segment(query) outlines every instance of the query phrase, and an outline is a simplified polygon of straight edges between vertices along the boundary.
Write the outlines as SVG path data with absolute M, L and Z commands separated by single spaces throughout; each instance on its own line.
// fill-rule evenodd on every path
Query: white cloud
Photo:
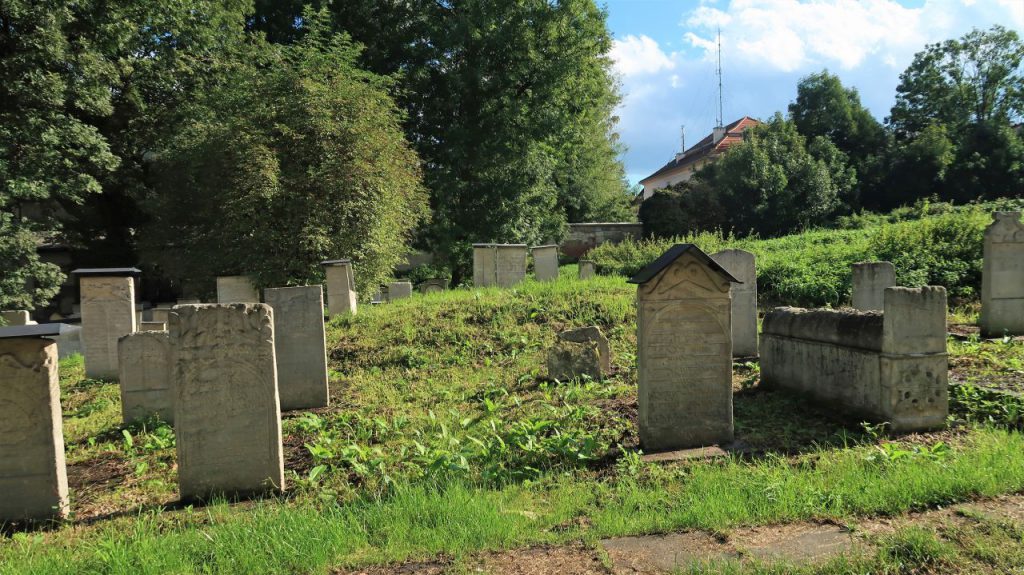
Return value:
M 610 56 L 615 63 L 616 70 L 625 77 L 655 74 L 664 70 L 670 70 L 675 68 L 675 61 L 661 49 L 656 41 L 645 35 L 636 36 L 628 35 L 623 39 L 614 41 Z

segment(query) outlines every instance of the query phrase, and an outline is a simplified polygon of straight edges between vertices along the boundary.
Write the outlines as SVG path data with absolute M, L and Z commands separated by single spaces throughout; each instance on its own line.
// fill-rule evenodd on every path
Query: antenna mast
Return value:
M 720 26 L 718 26 L 717 43 L 717 66 L 718 92 L 719 100 L 718 104 L 717 127 L 723 127 L 723 111 L 722 80 L 721 57 L 721 35 Z

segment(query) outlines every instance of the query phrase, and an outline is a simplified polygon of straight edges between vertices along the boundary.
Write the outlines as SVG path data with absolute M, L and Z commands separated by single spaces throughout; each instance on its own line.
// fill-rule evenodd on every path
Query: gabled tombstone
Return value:
M 729 442 L 733 439 L 731 305 L 730 287 L 740 281 L 693 244 L 677 244 L 628 281 L 637 285 L 639 400 L 639 433 L 642 447 L 648 451 L 664 451 L 706 446 Z
M 993 223 L 986 228 L 984 235 L 983 262 L 980 325 L 982 334 L 986 336 L 996 336 L 1024 334 L 1024 228 L 1020 212 L 996 212 Z

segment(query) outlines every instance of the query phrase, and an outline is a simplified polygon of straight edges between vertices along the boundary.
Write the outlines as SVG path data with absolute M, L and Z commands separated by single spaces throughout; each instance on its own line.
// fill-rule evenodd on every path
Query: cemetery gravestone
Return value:
M 134 300 L 135 292 L 134 280 L 141 272 L 134 268 L 107 268 L 103 269 L 79 269 L 72 272 L 80 278 L 82 333 L 86 376 L 92 378 L 115 378 L 118 374 L 118 338 L 137 331 L 137 320 Z
M 141 332 L 162 331 L 166 331 L 167 327 L 166 322 L 160 321 L 144 321 L 140 323 L 139 330 Z
M 238 276 L 222 276 L 216 278 L 217 298 L 217 303 L 258 303 L 260 300 L 258 291 L 249 276 L 240 275 Z
M 735 357 L 753 357 L 758 355 L 758 328 L 756 259 L 753 253 L 737 249 L 726 249 L 710 256 L 740 282 L 731 285 L 732 352 Z
M 409 282 L 392 282 L 387 285 L 387 301 L 391 301 L 408 298 L 412 295 L 412 284 Z
M 322 285 L 265 289 L 265 302 L 273 308 L 275 347 L 280 404 L 281 410 L 288 410 L 323 407 L 329 404 L 329 395 L 324 323 L 323 318 L 323 298 Z
M 532 248 L 534 263 L 535 278 L 539 281 L 548 281 L 557 280 L 559 276 L 558 259 L 558 245 L 545 245 Z
M 610 346 L 608 340 L 596 325 L 562 332 L 558 336 L 555 346 L 549 351 L 547 364 L 550 378 L 562 381 L 585 375 L 595 380 L 601 379 L 610 372 Z
M 496 286 L 501 287 L 511 287 L 524 280 L 526 273 L 528 247 L 524 244 L 474 244 L 474 265 L 473 269 L 474 285 L 478 287 Z
M 422 282 L 417 286 L 421 294 L 436 293 L 447 290 L 449 286 L 449 280 L 442 278 L 437 278 L 433 279 L 429 279 Z
M 1015 335 L 1024 334 L 1024 225 L 1020 220 L 1021 212 L 996 212 L 994 216 L 994 222 L 987 227 L 984 235 L 982 289 L 982 307 L 980 317 L 982 335 L 996 337 L 1006 334 Z
M 29 312 L 25 310 L 13 310 L 11 311 L 4 311 L 0 312 L 0 316 L 4 321 L 4 325 L 9 326 L 18 326 L 31 325 L 35 323 L 30 318 Z
M 174 401 L 172 385 L 171 353 L 169 335 L 167 331 L 147 331 L 123 336 L 118 342 L 119 362 L 119 382 L 122 406 L 122 416 L 125 423 L 144 419 L 156 414 L 165 422 L 174 423 Z
M 581 260 L 578 262 L 579 276 L 579 280 L 586 280 L 595 276 L 596 272 L 596 266 L 594 262 L 589 260 Z
M 170 333 L 173 358 L 179 489 L 182 500 L 203 499 L 215 494 L 251 494 L 284 489 L 283 456 L 272 309 L 267 304 L 178 305 L 171 314 Z
M 884 293 L 886 288 L 896 286 L 896 279 L 894 265 L 889 262 L 860 262 L 852 265 L 852 308 L 863 311 L 882 311 L 884 307 Z
M 351 260 L 347 259 L 322 261 L 321 265 L 325 266 L 328 311 L 330 317 L 347 313 L 355 314 L 357 310 L 357 294 L 355 290 L 354 275 Z
M 0 398 L 0 524 L 14 521 L 65 518 L 69 507 L 59 386 L 57 345 L 50 337 L 59 336 L 66 326 L 61 323 L 0 328 L 0 380 L 2 387 Z
M 739 281 L 693 244 L 677 244 L 628 281 L 637 284 L 639 400 L 639 428 L 641 444 L 648 452 L 707 446 L 733 440 L 731 314 L 730 286 Z

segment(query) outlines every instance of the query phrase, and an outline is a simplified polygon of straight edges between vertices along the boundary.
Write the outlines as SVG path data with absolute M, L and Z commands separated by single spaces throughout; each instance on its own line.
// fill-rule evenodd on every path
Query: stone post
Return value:
M 579 274 L 579 280 L 586 280 L 596 276 L 596 266 L 595 262 L 588 260 L 579 260 L 578 264 Z
M 735 283 L 731 285 L 732 354 L 737 357 L 753 357 L 758 355 L 758 325 L 756 261 L 754 254 L 740 249 L 729 249 L 714 253 L 711 257 L 741 283 Z
M 276 363 L 278 374 L 278 385 L 281 410 L 288 410 L 327 407 L 329 400 L 328 375 L 326 353 L 322 285 L 300 287 L 270 288 L 264 290 L 266 302 L 273 309 Z
M 0 523 L 57 519 L 66 517 L 69 507 L 59 386 L 57 344 L 47 337 L 60 335 L 64 328 L 63 323 L 0 328 L 0 477 Z
M 325 267 L 327 295 L 328 317 L 345 314 L 355 314 L 357 310 L 357 295 L 354 282 L 354 274 L 351 260 L 347 259 L 339 259 L 320 262 Z
M 168 331 L 146 331 L 127 335 L 120 338 L 118 343 L 119 363 L 119 383 L 121 395 L 123 423 L 128 423 L 157 414 L 163 422 L 174 423 L 174 398 L 172 384 L 171 352 Z
M 284 486 L 283 456 L 272 309 L 266 304 L 176 305 L 170 319 L 170 335 L 174 366 L 175 404 L 179 489 L 182 500 L 206 499 L 215 494 L 242 495 L 282 490 Z
M 86 377 L 101 379 L 112 379 L 118 376 L 118 338 L 137 331 L 137 322 L 134 299 L 135 289 L 134 279 L 142 272 L 134 268 L 107 268 L 103 269 L 79 269 L 72 272 L 80 278 L 80 291 L 82 330 L 82 340 L 84 351 Z
M 984 241 L 980 326 L 983 335 L 993 337 L 1024 334 L 1024 226 L 1021 222 L 1021 212 L 996 212 L 994 216 L 994 222 L 985 230 Z
M 852 308 L 863 311 L 882 311 L 884 307 L 883 294 L 886 289 L 897 285 L 894 266 L 891 262 L 860 262 L 852 265 Z
M 641 444 L 646 451 L 659 451 L 698 447 L 727 442 L 733 440 L 731 313 L 730 286 L 738 281 L 721 266 L 692 244 L 677 244 L 628 281 L 637 284 L 639 433 Z
M 559 276 L 558 257 L 558 245 L 533 246 L 532 251 L 534 263 L 535 278 L 539 281 L 548 281 L 557 280 Z
M 258 303 L 260 300 L 259 293 L 249 276 L 239 275 L 237 276 L 222 276 L 216 278 L 217 290 L 217 303 Z

